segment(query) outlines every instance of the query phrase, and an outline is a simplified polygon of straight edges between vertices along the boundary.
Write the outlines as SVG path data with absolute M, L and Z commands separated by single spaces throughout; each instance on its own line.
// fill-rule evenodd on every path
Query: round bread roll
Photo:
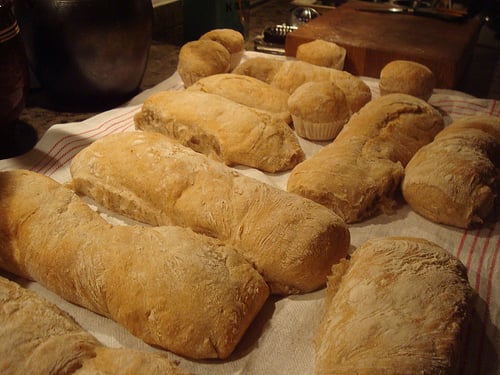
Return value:
M 243 35 L 239 32 L 232 29 L 225 28 L 223 29 L 215 29 L 207 32 L 200 37 L 199 40 L 211 40 L 217 42 L 221 44 L 227 49 L 230 54 L 231 58 L 230 66 L 230 70 L 234 69 L 240 62 L 244 52 L 244 39 Z
M 215 74 L 228 72 L 230 68 L 230 54 L 226 47 L 219 43 L 211 40 L 197 40 L 186 43 L 182 46 L 179 53 L 177 70 L 186 88 L 190 86 L 201 78 Z
M 346 49 L 332 42 L 318 39 L 314 41 L 301 44 L 297 47 L 296 58 L 299 60 L 311 63 L 316 65 L 342 70 L 343 71 L 346 53 Z
M 288 105 L 297 135 L 304 138 L 315 141 L 324 141 L 334 139 L 350 118 L 351 112 L 344 92 L 336 85 L 332 82 L 328 81 L 322 82 L 307 82 L 297 88 L 290 96 L 288 100 Z
M 402 60 L 394 60 L 383 67 L 380 73 L 380 79 L 379 84 L 380 94 L 384 95 L 392 93 L 401 93 L 415 96 L 424 100 L 428 100 L 432 94 L 435 84 L 435 78 L 433 72 L 426 66 L 412 61 Z

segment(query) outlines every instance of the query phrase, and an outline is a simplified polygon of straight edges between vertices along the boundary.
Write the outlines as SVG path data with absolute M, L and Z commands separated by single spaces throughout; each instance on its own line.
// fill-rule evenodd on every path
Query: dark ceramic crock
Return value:
M 11 9 L 11 2 L 6 0 L 0 0 L 0 132 L 5 132 L 7 127 L 11 127 L 13 123 L 17 119 L 24 107 L 26 97 L 29 87 L 29 72 L 25 53 L 18 26 Z
M 146 67 L 152 35 L 152 0 L 15 0 L 15 11 L 24 41 L 31 69 L 39 82 L 51 95 L 59 103 L 83 107 L 101 108 L 119 104 L 138 92 Z

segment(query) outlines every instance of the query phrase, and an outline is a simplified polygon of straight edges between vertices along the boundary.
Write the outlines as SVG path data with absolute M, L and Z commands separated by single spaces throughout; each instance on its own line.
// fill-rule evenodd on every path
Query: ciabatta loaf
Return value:
M 500 181 L 500 118 L 490 116 L 473 116 L 457 120 L 447 127 L 436 136 L 433 142 L 419 150 L 410 161 L 406 167 L 405 174 L 402 184 L 402 191 L 405 199 L 414 210 L 426 218 L 435 222 L 465 228 L 483 224 L 486 219 L 495 212 L 495 206 L 499 199 Z
M 132 333 L 146 342 L 192 358 L 225 358 L 231 353 L 264 303 L 269 293 L 267 285 L 254 268 L 232 249 L 215 240 L 181 227 L 112 226 L 78 197 L 74 192 L 43 175 L 21 170 L 0 172 L 0 267 L 19 276 L 37 281 L 63 298 L 117 321 Z
M 296 166 L 292 171 L 288 181 L 287 191 L 309 198 L 330 208 L 349 223 L 360 221 L 381 212 L 390 212 L 396 204 L 396 197 L 404 172 L 404 167 L 419 148 L 432 141 L 434 137 L 445 126 L 441 114 L 426 102 L 413 96 L 401 94 L 391 94 L 373 100 L 351 117 L 334 141 L 323 148 L 310 158 Z
M 456 373 L 465 336 L 464 331 L 469 321 L 474 293 L 468 281 L 466 269 L 460 261 L 436 244 L 420 238 L 394 238 L 371 239 L 355 250 L 350 260 L 334 266 L 327 287 L 324 318 L 318 329 L 316 339 L 315 374 L 340 374 L 344 375 L 359 374 L 451 374 Z
M 140 112 L 135 115 L 135 125 L 137 129 L 162 133 L 176 139 L 184 145 L 228 165 L 240 164 L 271 172 L 288 170 L 304 159 L 304 153 L 300 146 L 295 134 L 288 124 L 262 111 L 258 111 L 219 95 L 202 92 L 183 90 L 185 91 L 167 91 L 154 94 L 145 101 Z
M 307 82 L 320 82 L 329 81 L 334 83 L 344 92 L 350 109 L 352 113 L 357 111 L 370 101 L 372 97 L 370 89 L 361 79 L 345 71 L 329 68 L 298 60 L 288 60 L 284 61 L 280 60 L 260 58 L 254 58 L 244 62 L 232 72 L 247 75 L 260 79 L 290 94 L 292 94 L 298 87 Z M 270 60 L 268 63 L 261 60 Z
M 350 241 L 349 232 L 344 222 L 330 210 L 312 201 L 276 188 L 252 178 L 241 175 L 234 170 L 189 149 L 161 134 L 150 132 L 129 132 L 101 138 L 76 155 L 71 164 L 72 183 L 75 190 L 92 198 L 97 202 L 113 211 L 153 225 L 174 224 L 189 227 L 198 232 L 213 236 L 235 248 L 262 274 L 274 293 L 282 294 L 308 292 L 324 285 L 331 265 L 346 256 Z
M 188 373 L 162 355 L 132 350 L 105 347 L 89 333 L 79 326 L 73 318 L 53 304 L 34 293 L 0 276 L 0 368 L 3 375 L 32 374 L 114 374 L 133 375 L 137 374 L 180 375 Z
M 197 91 L 215 94 L 219 95 L 249 107 L 265 111 L 271 114 L 281 120 L 289 124 L 291 123 L 291 115 L 288 106 L 288 102 L 289 94 L 256 78 L 238 74 L 226 73 L 228 74 L 218 74 L 203 78 L 188 88 L 189 91 Z

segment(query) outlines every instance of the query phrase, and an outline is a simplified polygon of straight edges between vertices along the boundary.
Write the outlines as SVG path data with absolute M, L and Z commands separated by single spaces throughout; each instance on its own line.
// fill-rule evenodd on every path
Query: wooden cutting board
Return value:
M 381 68 L 394 59 L 412 60 L 426 65 L 433 71 L 439 88 L 456 88 L 471 59 L 473 51 L 482 23 L 478 16 L 458 22 L 450 22 L 428 17 L 401 14 L 362 12 L 354 8 L 370 6 L 371 2 L 351 0 L 336 8 L 325 12 L 287 35 L 284 52 L 288 56 L 295 56 L 297 48 L 300 44 L 317 39 L 321 39 L 333 42 L 346 48 L 347 54 L 344 69 L 355 75 L 365 76 L 378 78 Z

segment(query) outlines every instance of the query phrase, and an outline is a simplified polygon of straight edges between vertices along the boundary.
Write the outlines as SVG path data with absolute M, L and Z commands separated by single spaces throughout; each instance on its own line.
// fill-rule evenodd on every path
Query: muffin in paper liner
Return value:
M 326 141 L 334 139 L 342 129 L 352 115 L 344 92 L 336 85 L 332 82 L 308 82 L 303 84 L 292 93 L 288 101 L 289 109 L 292 116 L 294 128 L 298 136 L 315 141 Z

